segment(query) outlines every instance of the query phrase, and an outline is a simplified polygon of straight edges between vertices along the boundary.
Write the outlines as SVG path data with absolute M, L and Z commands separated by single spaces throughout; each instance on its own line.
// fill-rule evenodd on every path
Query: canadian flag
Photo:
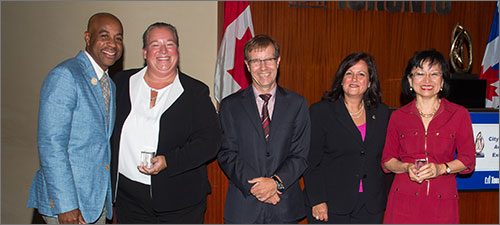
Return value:
M 500 52 L 499 23 L 499 3 L 498 1 L 493 21 L 490 29 L 490 33 L 482 62 L 480 74 L 480 78 L 487 80 L 486 97 L 486 107 L 491 108 L 499 108 L 500 104 L 499 93 L 499 68 Z
M 227 1 L 224 4 L 224 35 L 219 49 L 215 75 L 214 96 L 219 103 L 225 97 L 239 90 L 247 87 L 250 83 L 250 79 L 244 63 L 244 44 L 253 37 L 254 33 L 249 2 Z

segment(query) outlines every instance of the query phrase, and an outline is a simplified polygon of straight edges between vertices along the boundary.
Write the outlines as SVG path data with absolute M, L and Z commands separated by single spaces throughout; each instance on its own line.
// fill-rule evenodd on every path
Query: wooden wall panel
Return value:
M 350 53 L 356 51 L 365 51 L 374 56 L 378 67 L 383 93 L 383 100 L 390 106 L 399 107 L 399 97 L 400 90 L 390 88 L 384 80 L 400 79 L 407 61 L 415 51 L 431 48 L 435 48 L 447 56 L 449 52 L 451 35 L 453 28 L 458 22 L 464 26 L 471 35 L 475 53 L 473 64 L 472 73 L 478 74 L 496 2 L 451 2 L 452 9 L 450 13 L 443 15 L 435 13 L 412 13 L 408 12 L 392 13 L 385 11 L 357 11 L 339 8 L 339 2 L 325 2 L 326 8 L 297 8 L 289 7 L 289 2 L 252 2 L 251 6 L 254 28 L 256 34 L 262 33 L 272 35 L 282 47 L 282 59 L 280 71 L 280 84 L 302 94 L 312 103 L 318 101 L 323 93 L 330 87 L 333 76 L 341 60 Z
M 335 72 L 342 59 L 351 52 L 364 51 L 374 56 L 377 65 L 383 93 L 383 101 L 391 107 L 400 107 L 400 80 L 407 61 L 415 51 L 433 48 L 441 52 L 448 58 L 452 29 L 458 23 L 462 24 L 471 35 L 474 52 L 474 58 L 471 73 L 478 75 L 487 40 L 496 2 L 455 2 L 451 2 L 451 11 L 443 15 L 436 13 L 422 13 L 377 11 L 342 9 L 339 4 L 349 4 L 344 2 L 311 2 L 322 8 L 302 8 L 290 7 L 289 2 L 278 2 L 256 1 L 250 3 L 255 34 L 269 34 L 280 44 L 282 57 L 279 81 L 280 85 L 302 94 L 311 104 L 319 100 L 324 92 L 330 87 Z M 498 223 L 498 191 L 490 192 L 460 192 L 461 223 Z M 205 223 L 223 223 L 223 210 L 227 185 L 227 179 L 214 161 L 209 167 L 210 180 L 213 186 L 212 193 L 209 197 Z M 219 2 L 219 26 L 222 26 L 222 8 L 223 2 Z M 386 2 L 386 4 L 399 4 L 394 2 Z
M 209 180 L 211 184 L 212 192 L 207 199 L 207 209 L 205 215 L 205 223 L 216 224 L 222 224 L 224 223 L 223 219 L 223 215 L 227 189 L 228 185 L 228 181 L 226 177 L 218 165 L 217 161 L 213 161 L 213 162 L 209 164 L 208 169 L 209 176 Z
M 460 204 L 460 222 L 463 224 L 499 224 L 499 194 L 498 190 L 494 191 L 465 191 L 459 192 Z

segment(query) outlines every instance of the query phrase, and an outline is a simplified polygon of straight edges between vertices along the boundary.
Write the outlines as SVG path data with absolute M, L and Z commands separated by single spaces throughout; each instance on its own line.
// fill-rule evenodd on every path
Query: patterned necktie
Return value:
M 100 80 L 100 84 L 102 89 L 105 105 L 107 116 L 109 116 L 110 95 L 109 76 L 105 71 L 104 73 Z
M 271 97 L 271 94 L 262 94 L 258 96 L 264 100 L 264 103 L 262 107 L 261 123 L 264 131 L 266 141 L 269 141 L 270 127 L 269 128 L 270 122 L 268 107 L 268 102 Z

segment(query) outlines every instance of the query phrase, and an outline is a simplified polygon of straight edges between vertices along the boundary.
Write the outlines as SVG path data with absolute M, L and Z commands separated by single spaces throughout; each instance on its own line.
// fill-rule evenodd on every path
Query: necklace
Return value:
M 432 118 L 434 116 L 438 109 L 440 104 L 440 102 L 439 100 L 437 106 L 433 108 L 433 112 L 429 113 L 426 113 L 428 114 L 422 112 L 418 106 L 417 109 L 419 113 L 420 116 L 424 118 Z
M 429 114 L 421 113 L 423 112 L 419 111 L 420 116 L 425 118 L 429 118 L 434 116 L 436 111 L 435 109 L 432 113 L 427 113 Z
M 150 92 L 150 103 L 149 107 L 150 109 L 154 107 L 156 104 L 156 99 L 158 96 L 158 92 L 155 90 L 151 89 Z
M 348 109 L 348 111 L 351 117 L 357 119 L 361 117 L 363 109 L 364 109 L 364 103 L 362 100 L 360 109 L 356 112 L 351 113 Z M 347 103 L 344 104 L 347 106 Z

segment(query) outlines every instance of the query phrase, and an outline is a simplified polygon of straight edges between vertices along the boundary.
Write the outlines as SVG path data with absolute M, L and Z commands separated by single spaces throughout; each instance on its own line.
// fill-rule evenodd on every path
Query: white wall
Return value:
M 85 31 L 88 19 L 92 14 L 103 11 L 112 13 L 120 19 L 124 27 L 124 69 L 142 67 L 143 63 L 141 48 L 142 44 L 141 36 L 148 25 L 158 21 L 163 21 L 175 25 L 179 33 L 182 71 L 204 82 L 213 91 L 213 79 L 217 50 L 217 1 L 154 1 L 149 2 L 129 1 L 57 1 L 55 2 L 1 2 L 1 117 L 2 121 L 1 176 L 1 223 L 31 223 L 33 210 L 26 208 L 29 188 L 34 174 L 39 165 L 36 142 L 37 116 L 40 86 L 48 71 L 63 60 L 76 55 L 78 51 L 84 48 L 83 32 Z

